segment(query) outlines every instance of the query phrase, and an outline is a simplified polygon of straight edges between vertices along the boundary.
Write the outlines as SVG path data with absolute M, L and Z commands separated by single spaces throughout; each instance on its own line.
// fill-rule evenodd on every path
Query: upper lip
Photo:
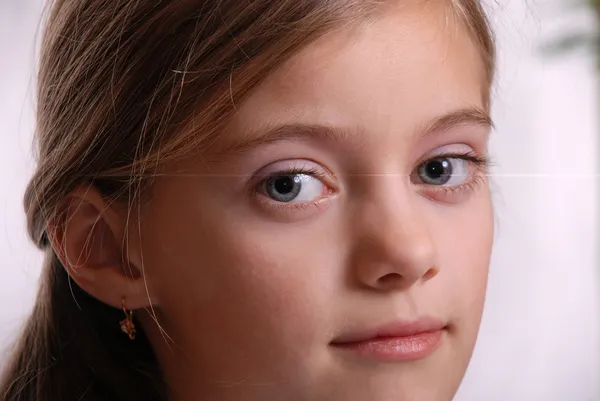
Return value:
M 338 345 L 343 344 L 363 342 L 380 338 L 396 338 L 413 336 L 426 333 L 439 331 L 446 328 L 446 324 L 439 320 L 428 317 L 424 317 L 413 321 L 395 321 L 372 327 L 361 330 L 352 331 L 341 335 L 333 340 L 332 343 Z

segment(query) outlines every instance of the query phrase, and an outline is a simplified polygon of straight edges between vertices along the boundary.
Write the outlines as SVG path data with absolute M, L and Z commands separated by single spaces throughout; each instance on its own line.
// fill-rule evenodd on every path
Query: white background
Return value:
M 594 61 L 583 52 L 551 57 L 541 55 L 541 47 L 559 35 L 581 27 L 596 29 L 591 13 L 569 7 L 568 0 L 524 1 L 484 0 L 489 4 L 498 38 L 500 59 L 493 114 L 497 127 L 490 145 L 496 162 L 494 191 L 498 226 L 490 279 L 488 298 L 480 337 L 471 366 L 456 401 L 600 401 L 600 270 L 598 255 L 594 248 L 599 238 L 599 160 L 600 128 L 597 120 L 599 88 Z M 17 332 L 33 301 L 41 256 L 27 240 L 21 203 L 24 187 L 33 167 L 30 145 L 34 126 L 32 97 L 37 31 L 43 0 L 0 0 L 0 348 L 6 348 Z

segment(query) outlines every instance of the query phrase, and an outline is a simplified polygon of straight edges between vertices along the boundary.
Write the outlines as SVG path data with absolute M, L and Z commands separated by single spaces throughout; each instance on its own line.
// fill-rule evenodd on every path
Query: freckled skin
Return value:
M 484 173 L 469 188 L 445 192 L 409 178 L 422 161 L 446 152 L 486 154 L 488 129 L 468 123 L 428 137 L 418 137 L 419 130 L 437 117 L 467 107 L 484 108 L 485 70 L 477 48 L 461 26 L 447 26 L 444 7 L 431 5 L 390 8 L 381 18 L 356 30 L 335 32 L 308 46 L 269 78 L 247 99 L 216 146 L 235 143 L 239 138 L 259 132 L 262 127 L 286 124 L 315 124 L 344 129 L 350 137 L 344 143 L 312 138 L 276 142 L 235 155 L 207 155 L 202 159 L 190 156 L 157 179 L 139 227 L 133 223 L 132 237 L 140 230 L 145 270 L 161 324 L 175 343 L 169 347 L 150 320 L 143 322 L 158 355 L 175 400 L 396 401 L 450 401 L 461 380 L 474 347 L 482 311 L 493 233 L 492 205 Z M 411 320 L 425 315 L 440 319 L 451 325 L 440 348 L 423 360 L 392 363 L 355 359 L 332 349 L 330 342 L 351 327 L 370 327 L 394 320 Z M 258 182 L 254 177 L 300 166 L 323 173 L 301 189 L 315 191 L 312 199 L 301 206 L 279 203 L 259 187 L 255 193 L 247 189 Z M 169 176 L 175 170 L 190 174 Z

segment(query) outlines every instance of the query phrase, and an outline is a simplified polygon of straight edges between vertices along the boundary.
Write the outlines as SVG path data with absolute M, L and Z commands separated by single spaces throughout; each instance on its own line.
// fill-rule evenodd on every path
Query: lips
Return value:
M 423 318 L 416 321 L 408 322 L 400 321 L 389 323 L 360 331 L 347 333 L 335 339 L 331 344 L 334 348 L 345 353 L 349 352 L 362 358 L 386 362 L 412 361 L 426 358 L 433 353 L 442 345 L 447 326 L 443 322 L 430 318 Z
M 331 344 L 339 345 L 372 341 L 381 339 L 400 338 L 407 338 L 429 333 L 433 333 L 446 329 L 446 324 L 439 320 L 427 317 L 423 317 L 415 321 L 396 321 L 373 327 L 344 334 L 335 339 Z

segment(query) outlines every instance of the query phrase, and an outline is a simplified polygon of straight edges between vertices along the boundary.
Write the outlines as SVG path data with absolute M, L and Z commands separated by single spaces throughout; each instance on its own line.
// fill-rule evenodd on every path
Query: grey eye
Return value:
M 468 177 L 469 171 L 469 161 L 458 158 L 440 158 L 430 160 L 419 166 L 417 172 L 420 179 L 425 184 L 438 186 L 445 185 L 458 185 Z
M 297 174 L 287 175 L 283 174 L 274 176 L 268 179 L 265 184 L 265 191 L 269 197 L 278 202 L 286 203 L 293 202 L 305 202 L 314 200 L 323 195 L 325 185 L 318 178 L 305 174 Z

